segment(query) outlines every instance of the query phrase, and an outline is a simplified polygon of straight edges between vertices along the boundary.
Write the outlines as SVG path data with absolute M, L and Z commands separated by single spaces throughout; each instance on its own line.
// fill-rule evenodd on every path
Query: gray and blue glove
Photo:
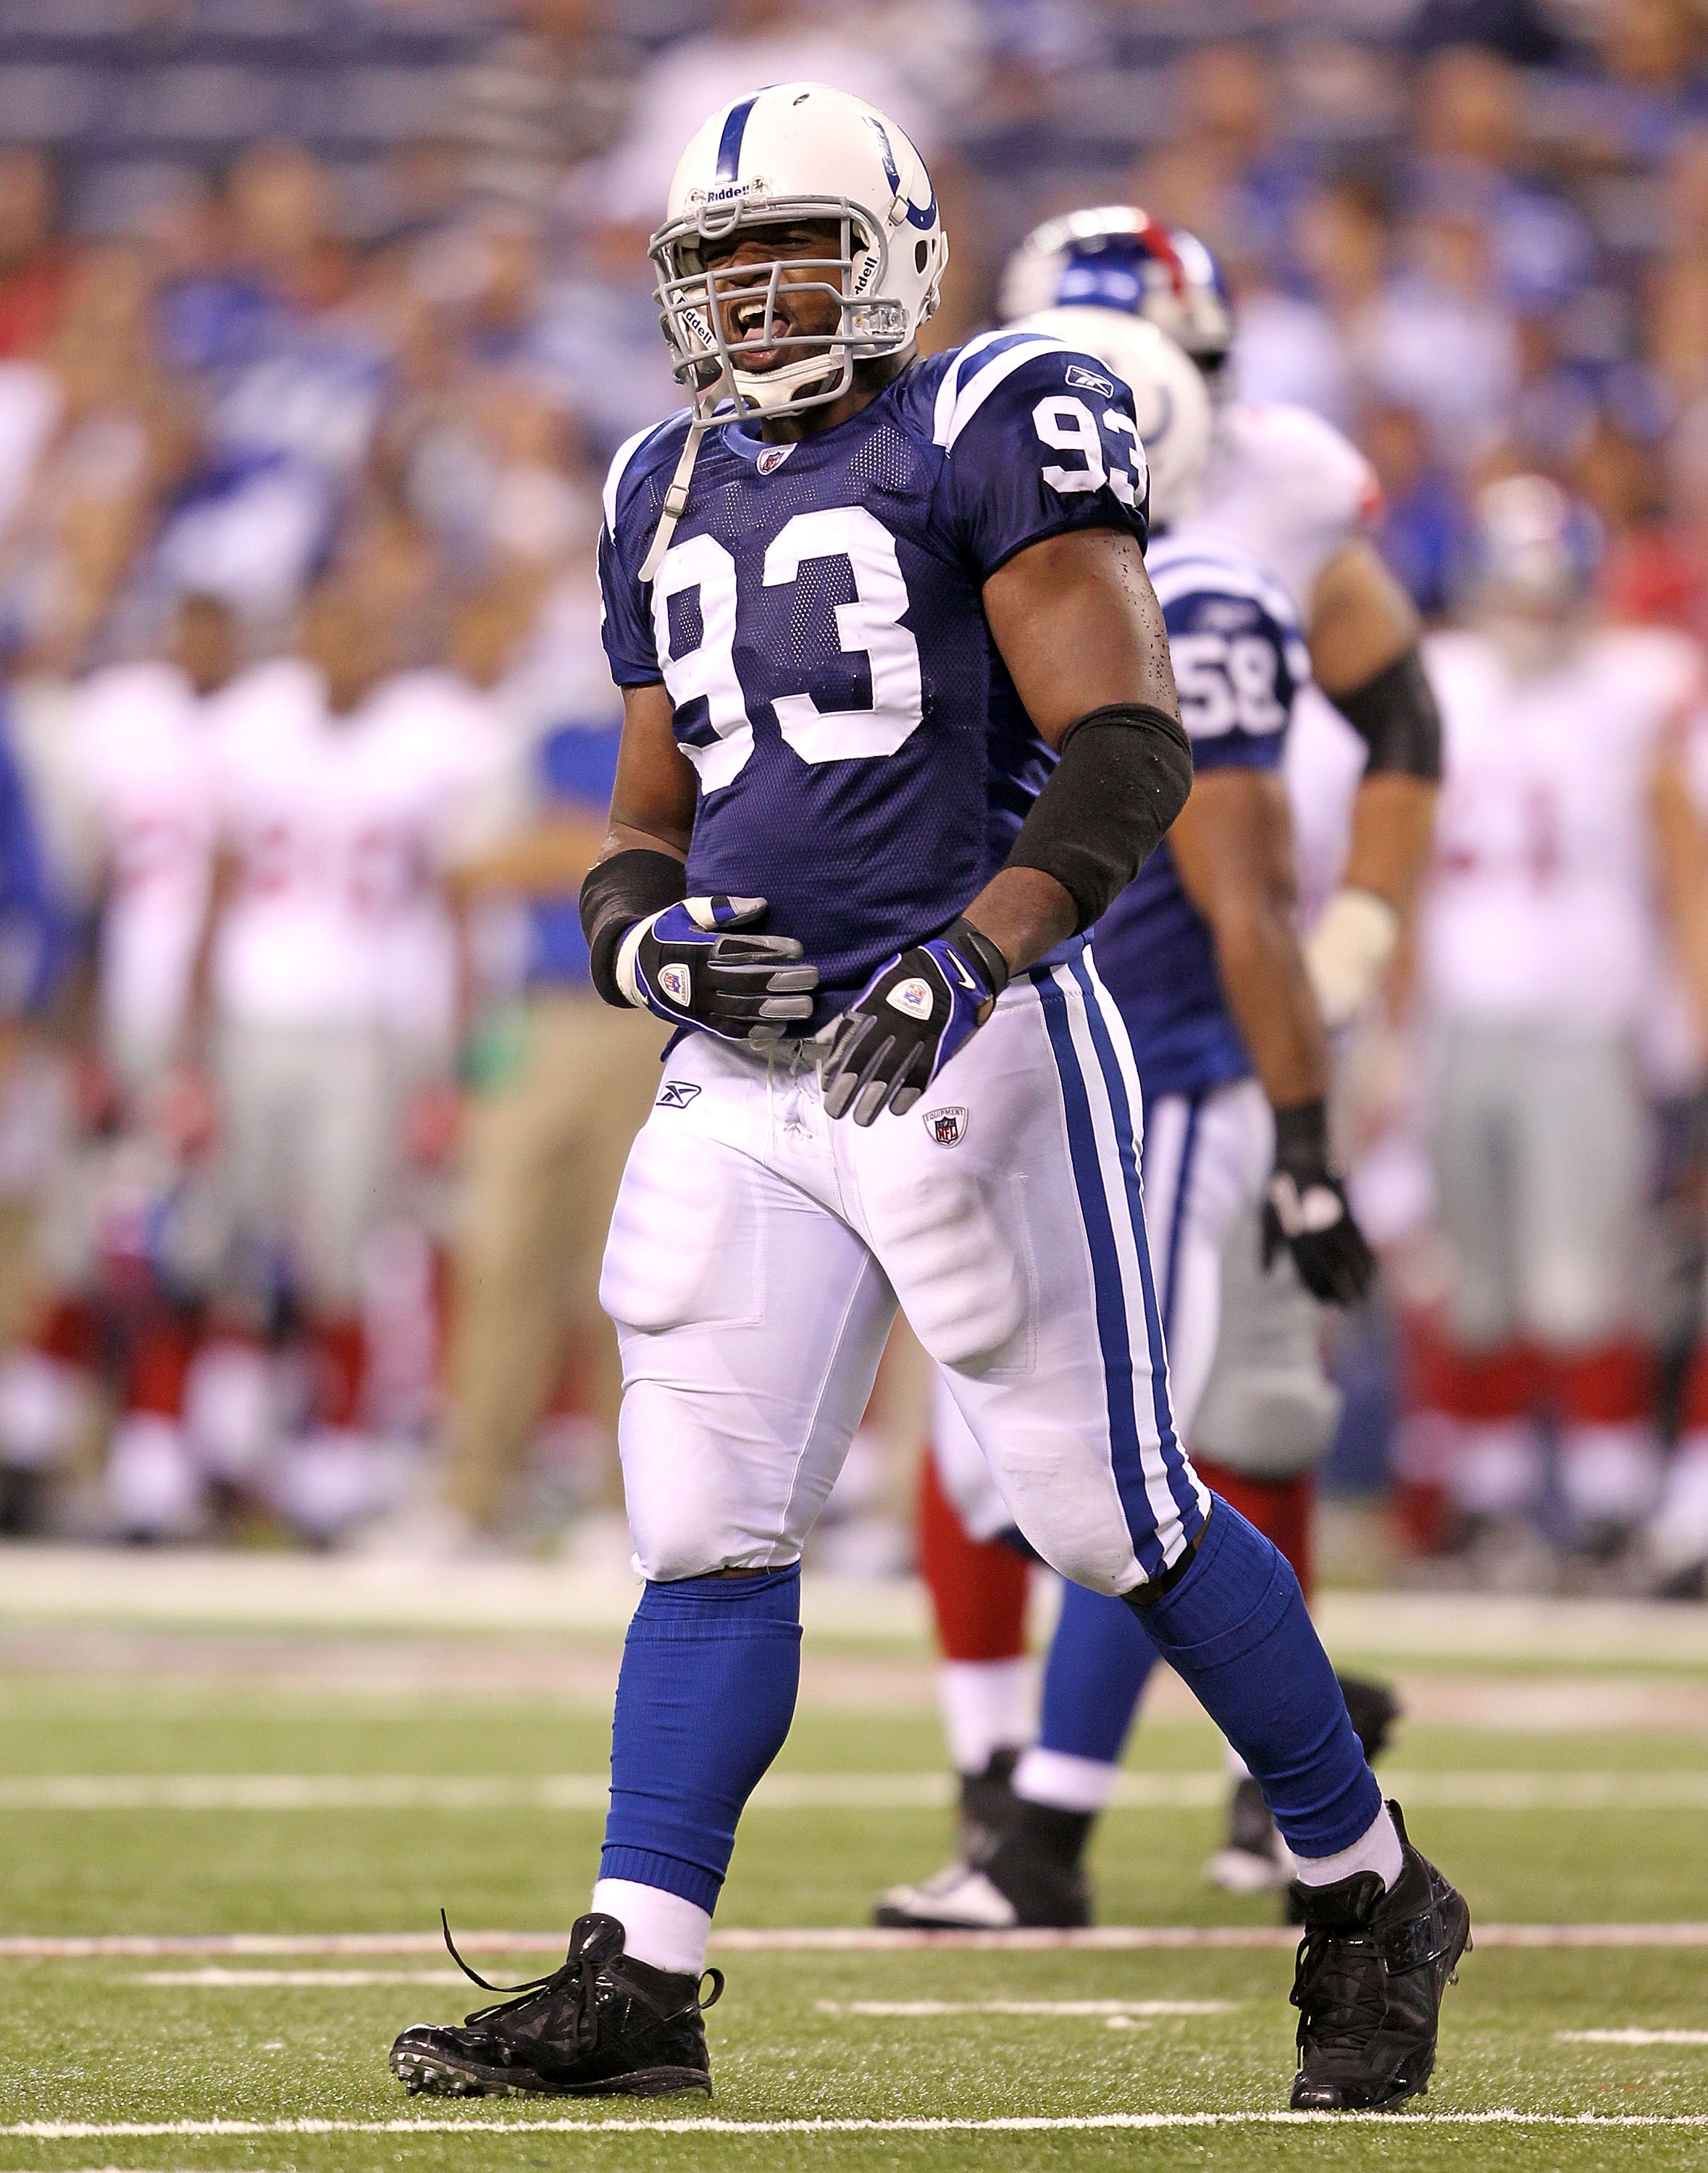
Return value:
M 696 1027 L 730 1040 L 770 1041 L 811 1019 L 819 969 L 802 961 L 802 946 L 795 937 L 746 933 L 763 919 L 768 908 L 764 898 L 703 896 L 687 898 L 636 922 L 622 936 L 615 961 L 616 982 L 627 1001 L 679 1027 Z
M 943 934 L 897 955 L 879 968 L 838 1024 L 822 1065 L 823 1105 L 833 1119 L 852 1111 L 857 1126 L 870 1126 L 886 1107 L 899 1116 L 913 1106 L 946 1064 L 985 1019 L 1010 978 L 1006 960 L 993 940 L 961 918 Z

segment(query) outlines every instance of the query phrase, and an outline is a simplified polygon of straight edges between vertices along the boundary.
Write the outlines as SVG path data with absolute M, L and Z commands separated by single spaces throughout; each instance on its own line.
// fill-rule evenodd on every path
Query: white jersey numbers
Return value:
M 841 557 L 849 560 L 856 600 L 833 607 L 840 647 L 844 653 L 865 653 L 870 667 L 871 704 L 870 709 L 820 711 L 811 693 L 778 695 L 773 704 L 784 740 L 807 763 L 892 755 L 924 720 L 919 651 L 912 633 L 899 623 L 910 602 L 893 538 L 874 515 L 862 506 L 848 506 L 797 514 L 788 521 L 764 553 L 763 581 L 768 587 L 795 583 L 806 561 Z
M 1052 450 L 1077 455 L 1080 465 L 1073 467 L 1053 463 L 1042 467 L 1043 481 L 1063 495 L 1096 492 L 1107 485 L 1121 504 L 1135 505 L 1147 478 L 1134 419 L 1113 408 L 1104 414 L 1102 429 L 1086 402 L 1072 395 L 1058 395 L 1037 402 L 1031 413 L 1040 443 Z M 1131 438 L 1130 448 L 1121 446 L 1115 438 L 1118 432 Z
M 807 690 L 774 696 L 771 704 L 784 741 L 807 763 L 892 756 L 920 725 L 924 715 L 920 657 L 914 636 L 900 623 L 910 603 L 893 537 L 868 510 L 855 504 L 799 513 L 786 522 L 764 553 L 762 581 L 767 589 L 794 585 L 808 563 L 827 559 L 845 560 L 853 580 L 854 600 L 832 607 L 840 655 L 864 655 L 870 671 L 870 699 L 860 707 L 824 709 Z M 714 741 L 682 743 L 707 793 L 731 784 L 754 752 L 753 728 L 735 666 L 738 596 L 735 562 L 729 551 L 709 535 L 700 535 L 667 551 L 655 583 L 653 610 L 660 666 L 676 710 L 703 698 Z M 682 605 L 673 615 L 671 600 L 698 596 L 699 639 L 692 644 L 685 639 Z
M 1254 735 L 1278 731 L 1287 720 L 1288 711 L 1277 693 L 1280 657 L 1273 640 L 1263 634 L 1202 632 L 1172 635 L 1170 645 L 1183 722 L 1189 735 L 1198 738 L 1216 736 L 1237 729 Z
M 708 706 L 707 721 L 716 737 L 710 744 L 684 743 L 684 751 L 698 772 L 702 790 L 709 792 L 731 783 L 753 752 L 753 734 L 734 662 L 737 600 L 736 566 L 732 553 L 712 536 L 703 534 L 671 547 L 665 555 L 655 583 L 653 608 L 661 671 L 676 709 L 703 698 Z M 671 602 L 697 594 L 700 628 L 698 643 L 685 641 L 679 655 L 672 640 Z

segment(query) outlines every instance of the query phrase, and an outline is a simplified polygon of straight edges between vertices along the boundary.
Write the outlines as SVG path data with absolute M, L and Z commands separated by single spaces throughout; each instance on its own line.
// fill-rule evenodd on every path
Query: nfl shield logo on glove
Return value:
M 916 976 L 902 981 L 889 992 L 886 1000 L 893 1007 L 908 1016 L 922 1020 L 929 1017 L 933 1006 L 933 993 L 929 985 L 924 979 Z
M 658 977 L 660 986 L 665 997 L 671 1002 L 686 1009 L 690 1002 L 692 985 L 690 970 L 686 965 L 677 962 L 669 962 L 660 968 Z
M 970 1120 L 970 1113 L 965 1106 L 948 1106 L 922 1113 L 922 1120 L 932 1140 L 940 1146 L 951 1147 L 958 1144 L 966 1135 Z

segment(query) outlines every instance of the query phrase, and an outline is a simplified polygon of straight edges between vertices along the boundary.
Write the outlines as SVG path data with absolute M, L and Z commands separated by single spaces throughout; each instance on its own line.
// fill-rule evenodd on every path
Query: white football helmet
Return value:
M 670 186 L 665 221 L 650 238 L 665 332 L 677 377 L 689 387 L 698 418 L 725 410 L 770 412 L 827 404 L 849 390 L 859 359 L 905 351 L 936 307 L 948 252 L 933 187 L 919 154 L 898 126 L 861 99 L 816 83 L 791 83 L 767 88 L 724 107 L 698 131 L 682 157 Z M 840 230 L 839 253 L 789 266 L 823 275 L 813 283 L 838 304 L 839 327 L 831 335 L 770 337 L 781 263 L 762 285 L 763 266 L 709 271 L 701 245 L 743 229 L 806 220 L 836 222 Z M 754 305 L 755 331 L 733 344 L 726 338 L 725 312 L 735 294 Z M 797 353 L 762 371 L 742 369 L 742 348 Z
M 1199 368 L 1172 338 L 1146 321 L 1101 305 L 1043 310 L 1018 320 L 1012 329 L 1039 332 L 1100 360 L 1131 387 L 1141 445 L 1150 473 L 1150 520 L 1153 530 L 1161 531 L 1186 518 L 1197 503 L 1215 427 L 1210 396 Z

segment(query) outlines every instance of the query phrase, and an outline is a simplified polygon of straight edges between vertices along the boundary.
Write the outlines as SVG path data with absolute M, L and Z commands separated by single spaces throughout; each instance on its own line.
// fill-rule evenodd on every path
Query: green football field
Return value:
M 548 1649 L 519 1667 L 508 1647 L 466 1644 L 450 1680 L 397 1642 L 137 1634 L 110 1640 L 0 1637 L 0 2173 L 94 2168 L 304 2169 L 810 2168 L 1708 2166 L 1708 1677 L 1689 1668 L 1479 1667 L 1461 1657 L 1400 1669 L 1411 1711 L 1386 1772 L 1419 1838 L 1468 1894 L 1483 1938 L 1447 1998 L 1436 2084 L 1410 2111 L 1383 2119 L 1280 2123 L 1291 2071 L 1290 1955 L 1272 1899 L 1230 1901 L 1199 1878 L 1220 1827 L 1217 1744 L 1170 1685 L 1134 1744 L 1123 1806 L 1105 1820 L 1095 1863 L 1100 1922 L 1128 1936 L 1098 1949 L 835 1946 L 824 1934 L 866 1923 L 876 1890 L 940 1862 L 949 1832 L 924 1655 L 905 1640 L 837 1653 L 808 1680 L 791 1744 L 746 1822 L 719 1922 L 728 1992 L 709 2018 L 715 2100 L 457 2103 L 406 2098 L 385 2065 L 396 2030 L 478 2004 L 432 1944 L 441 1904 L 500 1982 L 552 1966 L 536 1937 L 507 1955 L 498 1934 L 565 1934 L 595 1868 L 612 1645 L 595 1639 L 567 1653 L 560 1692 Z

